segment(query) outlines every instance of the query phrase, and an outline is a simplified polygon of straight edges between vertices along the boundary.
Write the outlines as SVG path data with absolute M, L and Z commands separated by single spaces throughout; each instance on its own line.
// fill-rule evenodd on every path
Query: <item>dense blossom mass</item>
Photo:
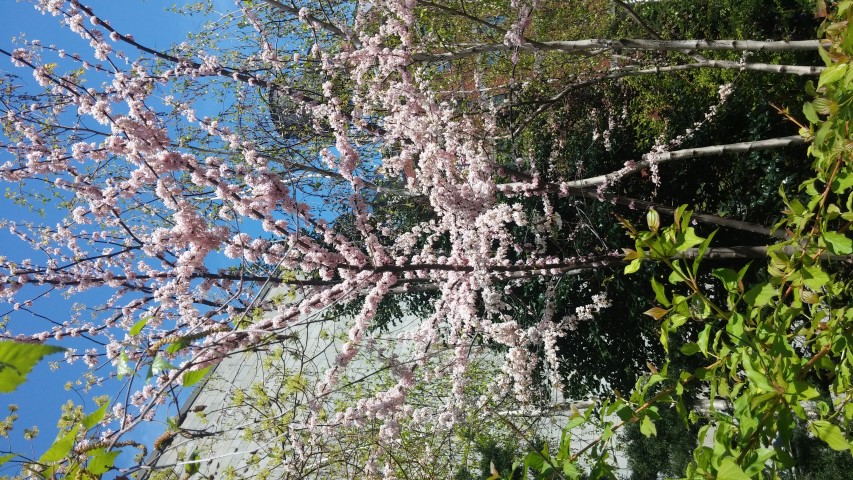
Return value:
M 5 67 L 1 177 L 24 203 L 42 198 L 65 213 L 56 223 L 6 218 L 1 226 L 33 250 L 29 257 L 0 259 L 0 296 L 15 310 L 30 311 L 51 298 L 81 299 L 68 320 L 43 330 L 7 328 L 6 336 L 29 343 L 83 337 L 92 344 L 65 351 L 68 363 L 80 360 L 93 370 L 92 383 L 116 376 L 128 383 L 128 398 L 111 406 L 99 430 L 74 448 L 85 457 L 84 441 L 115 447 L 166 404 L 177 400 L 173 389 L 235 351 L 250 350 L 309 323 L 333 306 L 356 305 L 331 366 L 305 388 L 310 398 L 292 429 L 282 462 L 295 479 L 313 445 L 336 430 L 378 423 L 378 445 L 364 457 L 364 475 L 393 477 L 395 467 L 384 451 L 401 441 L 403 429 L 447 431 L 473 413 L 510 398 L 513 408 L 533 410 L 562 385 L 559 339 L 612 306 L 607 294 L 592 287 L 579 305 L 557 304 L 555 290 L 562 277 L 623 264 L 622 253 L 610 247 L 582 252 L 555 246 L 554 238 L 567 227 L 553 204 L 575 195 L 607 200 L 614 185 L 635 174 L 649 175 L 651 191 L 661 184 L 659 164 L 723 151 L 677 150 L 713 120 L 732 95 L 733 83 L 720 84 L 717 102 L 682 135 L 656 138 L 644 158 L 615 164 L 610 174 L 562 176 L 553 163 L 543 165 L 513 147 L 512 95 L 530 81 L 489 72 L 490 64 L 522 68 L 527 55 L 542 64 L 557 55 L 612 59 L 585 64 L 575 83 L 647 74 L 652 70 L 615 67 L 617 54 L 650 50 L 685 52 L 683 69 L 714 68 L 805 74 L 820 73 L 820 68 L 726 61 L 709 60 L 685 44 L 580 42 L 539 42 L 528 36 L 540 10 L 554 2 L 515 0 L 502 7 L 507 16 L 478 18 L 451 6 L 411 0 L 318 3 L 239 0 L 208 32 L 165 50 L 153 50 L 79 0 L 38 0 L 34 7 L 83 39 L 92 51 L 72 53 L 25 36 L 12 51 L 2 50 L 13 69 Z M 419 291 L 429 293 L 430 308 L 415 328 L 393 333 L 396 348 L 378 341 L 377 315 L 384 301 Z M 326 402 L 353 380 L 348 371 L 357 359 L 368 362 L 389 379 L 371 395 L 330 411 Z M 419 24 L 426 11 L 468 21 L 498 41 L 451 45 Z M 505 299 L 531 283 L 542 286 L 542 308 L 533 322 L 516 319 Z M 815 50 L 816 42 L 696 42 L 697 49 L 760 50 Z M 488 387 L 471 399 L 472 368 L 497 351 L 502 359 Z M 619 106 L 607 112 L 606 128 L 589 135 L 611 152 L 611 133 L 628 112 Z M 390 202 L 407 202 L 426 214 L 402 219 L 380 212 Z M 736 144 L 727 152 L 802 143 L 797 136 L 760 144 Z M 431 404 L 422 400 L 424 391 L 447 380 L 447 394 Z M 258 294 L 266 286 L 289 292 L 289 300 L 275 301 Z M 449 89 L 442 79 L 457 75 L 461 64 L 465 88 Z M 245 43 L 232 49 L 213 32 Z M 150 364 L 152 378 L 132 374 Z M 678 65 L 653 65 L 659 72 Z

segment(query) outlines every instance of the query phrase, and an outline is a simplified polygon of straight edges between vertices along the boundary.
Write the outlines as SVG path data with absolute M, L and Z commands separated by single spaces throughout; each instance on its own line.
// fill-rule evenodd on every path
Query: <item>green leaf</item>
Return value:
M 625 274 L 630 274 L 634 273 L 638 271 L 641 265 L 642 260 L 638 258 L 639 259 L 635 259 L 625 266 L 624 271 Z
M 156 356 L 151 365 L 152 374 L 156 375 L 163 371 L 168 370 L 172 370 L 177 368 L 161 357 L 160 356 Z
M 767 376 L 763 372 L 759 371 L 757 365 L 753 364 L 752 360 L 749 355 L 743 355 L 743 367 L 746 375 L 752 385 L 759 388 L 765 392 L 772 392 L 776 389 L 769 383 Z
M 838 232 L 825 232 L 823 236 L 831 252 L 837 255 L 847 255 L 853 252 L 853 240 Z
M 840 172 L 835 178 L 831 184 L 831 188 L 834 193 L 841 194 L 851 187 L 853 187 L 853 173 L 849 172 Z
M 826 50 L 821 46 L 820 47 L 819 45 L 818 52 L 820 56 L 824 61 L 827 66 L 831 65 L 833 63 L 831 58 Z
M 732 293 L 737 292 L 737 283 L 738 277 L 737 272 L 731 269 L 725 268 L 719 268 L 712 271 L 712 275 L 718 279 L 722 282 L 724 287 L 728 292 Z
M 668 282 L 674 285 L 684 282 L 684 277 L 683 273 L 677 263 L 673 263 L 674 269 L 670 273 L 668 277 Z
M 704 239 L 698 248 L 698 251 L 693 263 L 692 271 L 694 276 L 696 276 L 702 259 L 707 251 L 709 246 L 717 232 L 715 229 L 706 239 Z
M 842 451 L 850 449 L 850 445 L 842 433 L 840 428 L 836 425 L 824 420 L 818 420 L 811 423 L 811 427 L 817 437 L 824 441 L 828 446 L 834 450 Z
M 819 117 L 818 119 L 817 113 L 814 107 L 811 102 L 806 102 L 803 107 L 803 112 L 806 118 L 810 123 L 815 124 L 819 122 Z
M 717 470 L 717 480 L 749 480 L 749 478 L 741 468 L 737 464 L 733 458 L 727 457 L 722 460 L 718 469 Z
M 577 480 L 581 478 L 581 474 L 576 465 L 573 463 L 567 461 L 563 463 L 562 469 L 565 476 L 571 480 Z
M 814 144 L 818 146 L 822 146 L 827 136 L 831 133 L 836 133 L 837 131 L 833 121 L 831 119 L 827 119 L 820 127 L 815 135 Z M 805 209 L 800 202 L 796 202 L 800 207 L 801 211 L 794 210 L 795 215 L 800 216 Z
M 679 252 L 683 252 L 702 243 L 705 239 L 696 235 L 694 228 L 690 227 L 685 230 L 683 239 L 681 244 L 677 245 L 676 250 Z
M 178 352 L 190 344 L 186 339 L 182 339 L 177 342 L 170 344 L 166 349 L 167 354 L 174 354 Z
M 188 371 L 183 374 L 183 386 L 188 387 L 194 385 L 200 381 L 207 373 L 211 367 L 207 367 L 199 370 Z
M 605 424 L 601 434 L 600 437 L 602 441 L 602 442 L 606 442 L 611 438 L 613 434 L 612 425 L 608 424 Z
M 686 229 L 689 224 L 690 218 L 693 212 L 688 212 L 685 216 L 685 212 L 688 206 L 685 203 L 677 207 L 674 213 L 674 226 L 679 229 L 682 230 Z
M 671 322 L 670 331 L 676 331 L 677 328 L 683 325 L 687 322 L 688 318 L 687 316 L 677 313 L 671 315 Z
M 631 407 L 626 405 L 621 408 L 617 411 L 617 416 L 622 420 L 626 422 L 635 417 L 634 411 Z
M 568 432 L 580 425 L 585 423 L 587 419 L 582 416 L 575 416 L 569 420 L 563 431 Z
M 727 333 L 737 339 L 740 340 L 744 333 L 744 317 L 741 315 L 735 312 L 726 324 L 725 328 Z
M 671 304 L 667 298 L 666 293 L 664 286 L 656 281 L 654 277 L 651 277 L 651 285 L 655 294 L 657 301 L 666 307 L 669 307 Z
M 98 475 L 105 473 L 114 465 L 115 459 L 121 452 L 121 450 L 111 451 L 107 451 L 103 448 L 99 448 L 89 453 L 93 455 L 88 464 L 86 470 L 93 474 Z
M 8 454 L 1 457 L 0 458 L 0 466 L 4 465 L 6 463 L 10 460 L 17 456 L 16 454 Z
M 73 429 L 57 438 L 49 449 L 43 454 L 39 460 L 40 463 L 44 463 L 57 462 L 65 458 L 72 449 L 76 439 L 77 434 L 80 428 L 80 425 L 76 425 Z
M 524 461 L 524 465 L 528 467 L 533 469 L 538 472 L 542 470 L 542 468 L 546 461 L 543 455 L 538 452 L 531 452 L 525 457 Z
M 745 301 L 752 306 L 759 307 L 768 304 L 773 297 L 778 293 L 775 287 L 765 282 L 763 282 L 748 290 L 744 296 Z
M 137 336 L 146 325 L 150 317 L 146 316 L 140 320 L 135 323 L 129 331 L 130 336 Z
M 167 427 L 169 431 L 176 431 L 178 430 L 178 426 L 177 417 L 168 417 L 166 420 Z
M 814 265 L 807 267 L 803 267 L 801 271 L 803 275 L 803 282 L 805 285 L 813 290 L 817 290 L 829 283 L 830 279 L 829 275 L 821 269 L 819 265 Z
M 680 349 L 681 353 L 685 355 L 693 355 L 701 350 L 700 349 L 699 345 L 695 343 L 685 343 Z
M 135 370 L 128 365 L 128 358 L 126 352 L 122 351 L 117 361 L 117 377 L 119 381 L 125 376 L 132 376 L 135 374 Z
M 642 434 L 646 437 L 656 436 L 656 428 L 653 422 L 649 416 L 644 416 L 640 424 L 640 430 Z
M 711 328 L 712 328 L 711 324 L 707 324 L 703 330 L 698 334 L 696 343 L 699 349 L 707 358 L 708 355 L 708 345 L 710 337 Z
M 846 72 L 848 66 L 845 62 L 840 64 L 835 64 L 828 67 L 821 73 L 820 78 L 818 84 L 818 88 L 824 85 L 833 83 L 842 78 Z
M 28 374 L 32 369 L 44 356 L 64 351 L 64 348 L 48 345 L 10 341 L 0 341 L 0 392 L 9 393 L 13 391 L 25 381 Z
M 104 403 L 99 409 L 94 412 L 86 416 L 83 421 L 83 426 L 85 430 L 89 430 L 99 423 L 104 417 L 106 413 L 108 407 L 108 403 Z

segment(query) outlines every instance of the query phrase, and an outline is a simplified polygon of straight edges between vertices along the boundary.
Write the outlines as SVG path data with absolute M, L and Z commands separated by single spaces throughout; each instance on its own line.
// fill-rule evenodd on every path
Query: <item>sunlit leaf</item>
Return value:
M 150 317 L 144 317 L 133 325 L 129 331 L 130 336 L 137 336 L 146 325 Z
M 122 351 L 117 361 L 117 377 L 120 381 L 124 376 L 132 376 L 135 374 L 135 370 L 130 366 L 128 362 L 128 358 L 126 352 Z
M 818 123 L 819 119 L 816 111 L 814 107 L 811 102 L 806 102 L 803 107 L 803 112 L 807 120 L 812 123 Z
M 115 459 L 121 452 L 121 450 L 107 451 L 102 448 L 91 451 L 92 457 L 87 465 L 86 470 L 93 474 L 99 475 L 106 472 L 114 465 Z
M 157 355 L 152 363 L 151 368 L 153 375 L 156 375 L 163 371 L 172 369 L 176 369 L 176 367 L 168 362 L 163 358 Z
M 649 416 L 644 416 L 640 423 L 640 430 L 643 435 L 647 437 L 656 436 L 657 431 L 653 421 Z
M 737 463 L 731 458 L 724 458 L 720 463 L 717 473 L 716 480 L 749 480 L 749 478 Z
M 803 277 L 803 283 L 808 287 L 814 290 L 817 290 L 825 286 L 830 280 L 829 275 L 825 272 L 818 265 L 814 265 L 809 267 L 805 267 L 801 270 Z
M 748 304 L 757 307 L 767 305 L 774 296 L 778 293 L 775 287 L 767 283 L 760 283 L 745 293 L 744 298 Z
M 818 420 L 811 423 L 810 425 L 816 436 L 825 442 L 828 446 L 834 450 L 842 451 L 850 449 L 850 444 L 843 434 L 839 426 L 824 420 Z
M 57 462 L 65 458 L 72 449 L 76 439 L 77 434 L 80 428 L 80 425 L 76 425 L 73 429 L 58 437 L 47 451 L 43 454 L 39 460 L 40 463 L 46 463 Z
M 825 232 L 823 236 L 831 252 L 838 255 L 845 255 L 853 253 L 853 240 L 852 240 L 843 234 L 838 232 Z
M 194 385 L 200 381 L 207 373 L 210 369 L 210 367 L 208 367 L 198 370 L 188 371 L 183 374 L 183 385 L 186 387 Z
M 104 417 L 106 413 L 109 403 L 104 403 L 99 409 L 92 413 L 86 416 L 83 421 L 83 427 L 87 430 L 92 428 L 100 422 Z
M 634 273 L 638 271 L 641 265 L 641 259 L 637 258 L 632 261 L 627 265 L 625 266 L 624 271 L 625 274 L 629 274 Z
M 660 303 L 666 307 L 669 307 L 671 304 L 667 298 L 666 293 L 664 286 L 657 282 L 655 278 L 651 276 L 651 284 L 652 288 L 655 293 L 656 300 Z
M 10 393 L 25 381 L 28 374 L 32 369 L 44 356 L 64 351 L 64 348 L 36 343 L 26 343 L 11 341 L 0 341 L 0 393 Z

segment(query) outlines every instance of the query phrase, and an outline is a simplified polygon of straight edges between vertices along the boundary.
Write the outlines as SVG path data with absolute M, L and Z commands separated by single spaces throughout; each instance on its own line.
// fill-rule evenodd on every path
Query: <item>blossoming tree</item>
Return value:
M 589 292 L 589 303 L 559 305 L 554 293 L 560 278 L 612 267 L 639 268 L 639 259 L 612 250 L 575 253 L 555 243 L 564 227 L 557 203 L 581 196 L 649 205 L 612 196 L 612 185 L 643 172 L 659 183 L 659 165 L 712 155 L 777 148 L 804 143 L 799 135 L 687 148 L 681 146 L 713 118 L 731 94 L 731 85 L 720 85 L 717 103 L 683 135 L 658 139 L 644 158 L 616 164 L 608 174 L 571 178 L 554 175 L 555 164 L 537 165 L 514 142 L 527 123 L 586 86 L 623 78 L 699 69 L 817 76 L 825 67 L 753 61 L 747 52 L 817 52 L 817 40 L 664 40 L 625 2 L 612 3 L 647 30 L 646 38 L 614 40 L 584 36 L 550 38 L 570 7 L 547 1 L 486 2 L 470 9 L 463 4 L 409 0 L 312 2 L 241 1 L 192 41 L 163 50 L 150 48 L 79 0 L 38 0 L 33 6 L 90 43 L 91 54 L 72 54 L 33 39 L 2 52 L 16 68 L 3 78 L 4 161 L 0 175 L 25 203 L 50 193 L 50 206 L 68 214 L 50 225 L 7 218 L 3 226 L 33 249 L 29 259 L 4 259 L 0 265 L 0 294 L 16 311 L 29 312 L 51 295 L 99 299 L 89 319 L 78 313 L 52 328 L 24 334 L 8 328 L 6 336 L 19 342 L 61 344 L 69 337 L 87 337 L 92 348 L 65 353 L 93 367 L 111 365 L 105 376 L 128 382 L 128 399 L 110 411 L 100 410 L 61 437 L 58 449 L 27 466 L 30 472 L 99 474 L 111 468 L 116 448 L 134 442 L 131 432 L 166 403 L 176 401 L 175 389 L 194 384 L 207 369 L 234 351 L 251 350 L 293 330 L 327 307 L 361 300 L 334 364 L 309 386 L 315 399 L 333 394 L 356 356 L 370 357 L 377 369 L 390 372 L 383 394 L 330 413 L 307 404 L 306 430 L 345 428 L 381 419 L 384 446 L 400 440 L 400 424 L 412 425 L 410 396 L 442 371 L 450 392 L 436 408 L 418 410 L 416 428 L 450 428 L 466 416 L 472 357 L 485 344 L 505 354 L 488 395 L 511 395 L 521 407 L 536 404 L 542 387 L 561 389 L 559 337 L 610 305 L 604 292 Z M 407 342 L 406 357 L 387 356 L 374 339 L 378 306 L 391 295 L 429 291 L 430 312 L 415 329 L 397 340 Z M 544 284 L 542 308 L 534 322 L 520 323 L 504 297 L 527 284 Z M 693 235 L 678 252 L 686 258 L 761 258 L 764 248 L 696 249 L 703 241 Z M 258 293 L 264 286 L 291 288 L 300 301 L 259 304 Z M 695 218 L 712 224 L 767 233 L 768 228 L 706 214 Z M 382 210 L 391 201 L 408 201 L 424 215 L 405 218 Z M 363 474 L 393 476 L 397 466 L 369 464 Z M 245 42 L 236 47 L 218 44 L 218 31 Z M 208 116 L 212 92 L 220 96 L 224 111 Z M 525 117 L 514 115 L 525 95 L 534 97 Z M 603 15 L 611 2 L 589 2 L 586 8 Z M 740 60 L 711 57 L 714 52 L 745 52 Z

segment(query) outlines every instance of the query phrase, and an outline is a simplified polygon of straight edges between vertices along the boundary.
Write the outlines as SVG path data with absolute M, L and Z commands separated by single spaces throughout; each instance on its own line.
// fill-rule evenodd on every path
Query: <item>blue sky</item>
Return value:
M 57 433 L 56 421 L 59 417 L 61 405 L 70 399 L 90 412 L 95 409 L 90 397 L 103 394 L 116 395 L 119 383 L 110 384 L 81 396 L 64 389 L 65 381 L 77 379 L 86 370 L 80 361 L 76 366 L 65 366 L 61 354 L 48 359 L 64 364 L 58 372 L 51 372 L 47 360 L 34 369 L 25 385 L 0 400 L 0 417 L 5 416 L 7 404 L 18 404 L 20 418 L 10 436 L 10 445 L 0 444 L 0 450 L 10 450 L 38 457 L 49 447 Z M 165 49 L 170 45 L 185 39 L 186 33 L 199 30 L 204 19 L 184 17 L 167 11 L 173 2 L 150 0 L 91 0 L 85 3 L 100 17 L 108 20 L 118 31 L 131 34 L 141 43 L 156 49 Z M 91 48 L 75 34 L 59 26 L 58 18 L 39 14 L 29 2 L 5 0 L 0 24 L 0 48 L 10 51 L 17 47 L 12 38 L 32 40 L 38 39 L 45 45 L 55 44 L 69 52 L 79 52 L 86 56 Z M 72 303 L 55 294 L 48 302 L 38 302 L 34 308 L 37 313 L 60 321 L 67 316 Z M 31 258 L 32 253 L 24 249 L 23 243 L 11 237 L 5 231 L 0 234 L 0 254 L 13 259 Z M 24 219 L 34 215 L 25 208 L 13 205 L 6 198 L 0 198 L 4 218 Z M 148 444 L 162 432 L 163 425 L 153 424 L 137 432 L 137 436 Z M 39 425 L 40 434 L 36 442 L 25 442 L 22 437 L 24 428 Z M 61 217 L 48 205 L 40 222 L 52 225 Z M 233 11 L 233 1 L 218 0 L 214 3 L 219 11 Z M 16 311 L 13 315 L 13 325 L 27 327 L 20 322 L 35 321 Z M 7 63 L 2 70 L 15 72 L 25 78 L 28 73 L 13 68 Z M 81 340 L 78 348 L 81 352 L 92 345 Z M 7 465 L 0 474 L 13 474 L 12 466 Z M 46 325 L 42 322 L 31 330 L 44 330 Z M 0 163 L 5 162 L 7 153 L 0 151 Z M 89 299 L 97 303 L 97 294 L 92 294 Z M 132 58 L 137 55 L 125 48 Z M 127 464 L 129 457 L 118 462 Z M 4 190 L 9 185 L 0 185 Z

